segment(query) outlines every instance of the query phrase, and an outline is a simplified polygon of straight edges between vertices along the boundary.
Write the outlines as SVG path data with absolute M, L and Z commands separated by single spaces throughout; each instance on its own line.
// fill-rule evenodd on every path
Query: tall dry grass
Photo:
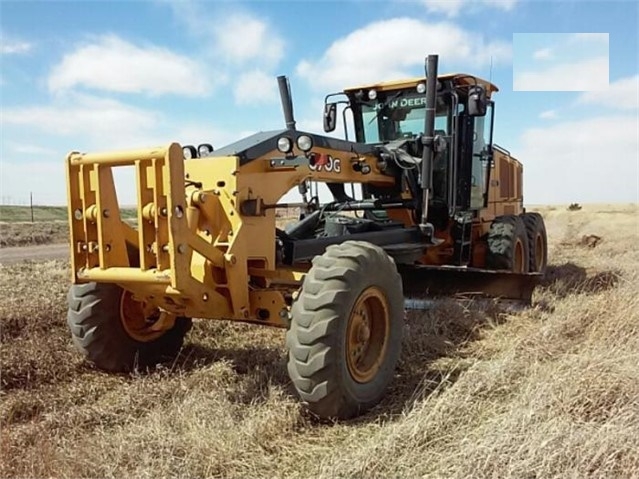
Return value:
M 61 261 L 0 268 L 2 344 L 0 474 L 4 477 L 485 477 L 639 477 L 639 287 L 637 275 L 639 227 L 637 206 L 586 206 L 580 211 L 544 208 L 551 244 L 551 268 L 546 282 L 536 290 L 532 309 L 509 314 L 492 305 L 443 301 L 432 312 L 408 314 L 403 355 L 394 382 L 385 400 L 369 414 L 352 421 L 333 424 L 320 423 L 303 411 L 292 393 L 286 372 L 282 331 L 233 324 L 201 321 L 196 324 L 180 357 L 174 363 L 141 375 L 106 375 L 83 363 L 71 347 L 64 320 L 68 267 Z M 594 249 L 580 245 L 582 235 L 600 235 L 604 241 Z
M 69 231 L 67 222 L 55 221 L 28 223 L 24 222 L 20 223 L 0 223 L 0 247 L 27 246 L 56 243 L 65 243 L 69 241 Z

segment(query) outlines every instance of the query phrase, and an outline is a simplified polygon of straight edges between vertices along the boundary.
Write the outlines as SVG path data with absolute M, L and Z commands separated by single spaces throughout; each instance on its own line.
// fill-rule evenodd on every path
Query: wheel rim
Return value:
M 348 370 L 352 378 L 359 383 L 365 383 L 370 381 L 374 378 L 383 362 L 386 354 L 390 329 L 390 316 L 388 303 L 385 296 L 378 287 L 369 287 L 361 293 L 352 310 L 349 318 L 347 327 L 346 350 Z
M 124 291 L 121 297 L 120 304 L 120 320 L 127 334 L 136 341 L 143 342 L 148 342 L 156 339 L 164 333 L 163 329 L 158 329 L 157 325 L 163 322 L 163 315 L 167 314 L 162 312 L 156 307 L 146 302 L 140 302 L 134 299 L 133 294 L 129 291 Z
M 535 261 L 536 271 L 539 272 L 543 269 L 544 265 L 544 243 L 543 238 L 541 234 L 537 234 L 535 241 Z
M 522 241 L 518 239 L 515 244 L 514 267 L 514 272 L 519 273 L 524 273 L 524 250 Z

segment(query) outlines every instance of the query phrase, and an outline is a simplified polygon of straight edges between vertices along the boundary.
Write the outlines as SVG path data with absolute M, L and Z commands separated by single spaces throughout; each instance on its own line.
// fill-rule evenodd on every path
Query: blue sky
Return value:
M 210 2 L 200 1 L 42 2 L 0 1 L 0 88 L 1 92 L 0 201 L 26 204 L 30 190 L 39 204 L 64 204 L 65 198 L 63 157 L 71 150 L 89 151 L 141 147 L 177 141 L 183 143 L 211 142 L 217 147 L 256 131 L 280 128 L 283 124 L 275 76 L 289 74 L 299 128 L 320 132 L 323 95 L 355 84 L 422 74 L 425 54 L 440 53 L 440 71 L 461 71 L 489 77 L 497 84 L 495 140 L 525 164 L 525 203 L 612 202 L 638 201 L 639 112 L 639 6 L 633 1 L 554 1 L 496 0 L 305 2 Z M 592 73 L 572 65 L 607 52 L 609 85 L 581 91 L 513 91 L 513 70 L 537 74 L 532 89 L 546 90 L 563 78 L 594 78 L 602 69 L 598 63 Z M 600 35 L 545 53 L 573 35 L 550 34 L 607 33 L 605 49 Z M 560 77 L 550 78 L 548 67 L 561 65 Z M 133 191 L 126 187 L 124 202 Z
M 513 91 L 596 91 L 609 89 L 609 33 L 513 33 Z

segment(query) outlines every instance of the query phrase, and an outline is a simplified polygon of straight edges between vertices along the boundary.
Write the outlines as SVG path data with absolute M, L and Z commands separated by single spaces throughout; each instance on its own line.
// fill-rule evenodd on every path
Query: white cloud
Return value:
M 131 93 L 146 93 L 154 95 L 171 93 L 193 96 L 206 94 L 212 87 L 203 69 L 195 60 L 172 52 L 166 49 L 151 45 L 141 46 L 134 45 L 114 35 L 104 36 L 89 44 L 81 46 L 74 51 L 64 56 L 61 62 L 53 70 L 48 80 L 48 84 L 51 91 L 67 90 L 79 86 L 101 90 Z
M 308 80 L 310 84 L 319 89 L 327 90 L 332 89 L 336 90 L 359 83 L 380 81 L 408 76 L 417 69 L 423 71 L 424 57 L 424 45 L 428 46 L 428 51 L 439 53 L 447 65 L 456 64 L 468 66 L 485 66 L 489 64 L 491 55 L 497 63 L 511 58 L 511 44 L 500 41 L 486 41 L 483 36 L 469 32 L 450 22 L 428 23 L 410 18 L 396 18 L 372 23 L 335 41 L 317 61 L 304 60 L 299 63 L 296 69 L 297 74 Z
M 233 84 L 232 90 L 236 104 L 270 103 L 277 97 L 275 76 L 272 72 L 279 64 L 284 56 L 286 43 L 272 23 L 265 17 L 256 15 L 243 9 L 236 4 L 212 3 L 207 4 L 194 0 L 184 0 L 179 2 L 167 2 L 178 22 L 185 26 L 185 32 L 197 41 L 199 51 L 215 67 L 214 74 L 220 83 Z
M 241 74 L 237 80 L 234 89 L 234 96 L 236 103 L 241 105 L 246 104 L 271 103 L 277 100 L 278 96 L 277 83 L 276 76 L 267 73 L 260 69 L 256 69 Z
M 547 110 L 540 113 L 539 116 L 540 119 L 553 119 L 557 118 L 557 114 L 556 110 Z
M 11 55 L 28 53 L 33 47 L 32 43 L 12 38 L 8 38 L 5 34 L 0 35 L 0 54 L 5 55 Z
M 192 0 L 186 0 L 178 2 L 168 2 L 176 19 L 186 27 L 186 32 L 197 39 L 200 49 L 207 55 L 225 64 L 241 66 L 249 62 L 263 66 L 269 65 L 274 66 L 284 57 L 285 42 L 270 22 L 263 17 L 258 17 L 250 12 L 239 10 L 235 4 L 231 8 L 223 7 L 219 4 L 212 8 L 213 3 L 202 3 Z
M 223 22 L 218 21 L 213 29 L 218 54 L 224 57 L 229 63 L 238 64 L 244 64 L 250 61 L 256 61 L 262 64 L 275 65 L 281 60 L 284 54 L 284 42 L 281 38 L 268 23 L 251 15 L 240 13 L 234 13 L 225 18 Z
M 638 135 L 639 119 L 632 115 L 614 115 L 555 123 L 551 126 L 529 129 L 521 137 L 521 146 L 517 156 L 525 165 L 524 196 L 527 203 L 542 204 L 578 202 L 623 202 L 638 201 L 639 176 L 639 140 Z
M 517 70 L 513 72 L 513 89 L 517 91 L 581 91 L 604 90 L 608 88 L 609 74 L 609 61 L 607 56 L 601 56 L 571 63 L 565 63 L 553 66 L 544 70 L 532 71 L 523 71 Z
M 589 92 L 581 93 L 576 103 L 600 106 L 604 106 L 609 108 L 625 110 L 639 109 L 639 75 L 623 78 L 610 83 L 608 89 L 603 91 Z
M 10 125 L 38 130 L 44 133 L 70 137 L 80 140 L 81 144 L 71 146 L 81 148 L 106 148 L 131 147 L 144 145 L 148 140 L 155 139 L 153 133 L 160 121 L 159 113 L 130 106 L 115 100 L 80 94 L 69 94 L 50 105 L 15 108 L 4 108 L 1 121 L 3 128 Z
M 184 144 L 212 143 L 217 148 L 240 138 L 241 134 L 205 122 L 187 121 L 156 111 L 141 109 L 114 100 L 74 93 L 58 98 L 50 105 L 3 109 L 0 123 L 3 139 L 11 138 L 10 142 L 4 141 L 0 147 L 1 163 L 0 186 L 3 196 L 10 196 L 15 199 L 22 198 L 26 187 L 34 188 L 46 204 L 64 203 L 64 172 L 63 159 L 70 150 L 98 152 L 151 147 L 175 141 Z M 132 204 L 135 200 L 134 182 L 129 171 L 118 175 L 118 195 L 125 204 Z M 31 143 L 31 141 L 47 144 L 47 148 Z M 27 178 L 27 187 L 24 182 L 19 178 Z
M 456 17 L 460 12 L 471 11 L 476 11 L 480 7 L 492 7 L 506 11 L 512 10 L 518 0 L 482 0 L 471 2 L 471 0 L 421 0 L 421 3 L 426 6 L 428 12 L 435 13 L 440 13 L 450 17 Z
M 428 12 L 435 13 L 440 13 L 445 15 L 449 17 L 453 17 L 457 16 L 464 5 L 466 3 L 465 0 L 422 0 L 422 4 L 426 7 Z
M 158 111 L 148 110 L 131 106 L 119 101 L 82 94 L 73 93 L 59 99 L 51 105 L 19 108 L 5 108 L 2 113 L 0 127 L 16 126 L 66 138 L 70 148 L 79 149 L 85 151 L 127 149 L 160 145 L 175 141 L 185 144 L 212 143 L 216 147 L 238 139 L 236 133 L 213 124 L 185 122 Z M 9 145 L 14 152 L 36 154 L 52 150 L 33 146 L 18 145 L 14 143 Z
M 553 58 L 553 52 L 551 48 L 541 48 L 543 49 L 536 50 L 533 54 L 533 58 L 537 60 L 545 60 Z

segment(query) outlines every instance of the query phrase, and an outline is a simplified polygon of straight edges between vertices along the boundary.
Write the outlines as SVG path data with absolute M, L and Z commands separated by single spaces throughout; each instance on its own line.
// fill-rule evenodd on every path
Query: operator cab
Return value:
M 356 141 L 363 143 L 382 143 L 402 138 L 413 138 L 423 133 L 426 103 L 426 78 L 416 78 L 371 84 L 345 89 L 343 93 L 348 99 L 348 104 L 353 113 Z M 453 119 L 456 113 L 463 113 L 469 94 L 475 86 L 481 86 L 488 102 L 493 92 L 499 91 L 495 85 L 485 80 L 468 74 L 459 73 L 438 76 L 438 91 L 435 124 L 435 129 L 450 134 Z
M 492 123 L 494 104 L 490 99 L 493 92 L 499 91 L 494 84 L 472 75 L 457 73 L 439 75 L 434 127 L 435 140 L 442 145 L 433 162 L 433 188 L 431 201 L 446 218 L 460 211 L 478 210 L 486 206 L 488 199 L 489 163 L 492 156 Z M 426 112 L 426 79 L 417 77 L 403 80 L 377 83 L 348 88 L 341 93 L 327 96 L 324 114 L 324 128 L 327 132 L 335 130 L 338 103 L 344 105 L 343 116 L 345 137 L 349 139 L 345 112 L 351 110 L 356 142 L 389 147 L 400 145 L 412 155 L 415 161 L 412 167 L 406 163 L 404 175 L 416 190 L 422 149 L 421 137 L 424 133 Z M 334 96 L 342 95 L 341 101 L 328 102 Z M 417 197 L 417 191 L 413 191 L 413 197 Z

